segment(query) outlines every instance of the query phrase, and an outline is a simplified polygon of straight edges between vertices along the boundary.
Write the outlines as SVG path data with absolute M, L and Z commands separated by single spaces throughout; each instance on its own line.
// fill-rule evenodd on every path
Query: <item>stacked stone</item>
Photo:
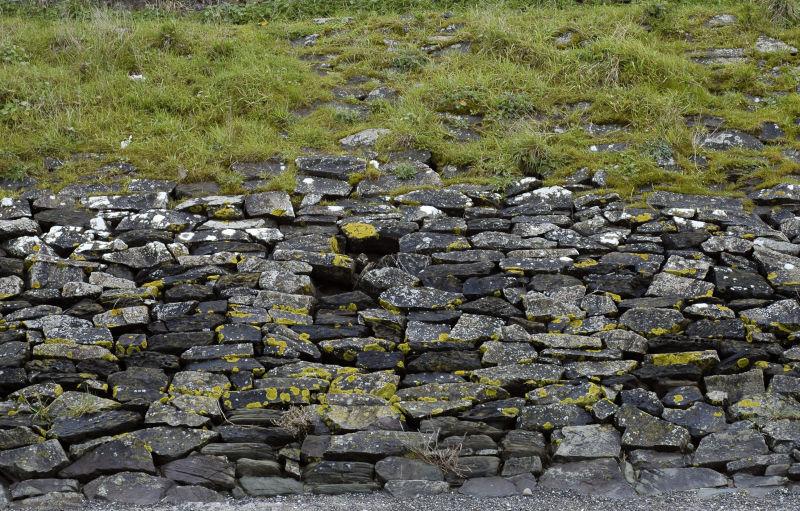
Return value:
M 121 194 L 109 194 L 107 185 L 72 186 L 57 194 L 33 191 L 0 201 L 0 394 L 0 468 L 3 499 L 58 508 L 93 498 L 122 503 L 150 504 L 312 492 L 336 493 L 385 489 L 398 497 L 456 490 L 473 496 L 530 493 L 537 485 L 616 496 L 684 489 L 790 485 L 800 476 L 800 352 L 795 345 L 800 327 L 800 186 L 781 185 L 752 194 L 752 206 L 738 199 L 652 192 L 643 207 L 629 207 L 617 194 L 592 192 L 589 174 L 562 188 L 526 177 L 501 192 L 480 185 L 446 185 L 424 161 L 412 159 L 417 175 L 396 177 L 387 163 L 378 177 L 352 184 L 368 163 L 355 157 L 300 158 L 296 192 L 267 192 L 241 196 L 208 196 L 177 201 L 174 183 L 134 179 Z

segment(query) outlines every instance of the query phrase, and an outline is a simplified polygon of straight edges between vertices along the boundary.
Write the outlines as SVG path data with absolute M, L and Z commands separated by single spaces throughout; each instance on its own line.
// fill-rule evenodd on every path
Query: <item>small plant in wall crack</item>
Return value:
M 290 433 L 294 438 L 302 438 L 312 429 L 314 416 L 309 406 L 294 406 L 285 411 L 281 417 L 273 421 L 274 425 L 283 429 Z
M 443 472 L 452 474 L 457 477 L 462 478 L 467 476 L 471 470 L 460 462 L 460 456 L 463 446 L 463 441 L 449 446 L 440 446 L 438 440 L 438 431 L 430 434 L 428 440 L 423 443 L 410 443 L 406 446 L 412 454 L 422 460 L 441 469 Z

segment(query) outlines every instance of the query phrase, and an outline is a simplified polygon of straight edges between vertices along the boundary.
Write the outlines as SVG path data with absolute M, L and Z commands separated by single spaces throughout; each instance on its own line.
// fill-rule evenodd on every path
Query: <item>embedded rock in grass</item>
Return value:
M 339 142 L 342 146 L 348 149 L 353 149 L 372 146 L 382 137 L 389 134 L 390 130 L 383 128 L 370 128 L 340 139 Z
M 741 48 L 713 48 L 707 50 L 694 52 L 690 55 L 691 59 L 699 64 L 706 65 L 727 65 L 743 63 L 747 61 L 745 50 Z
M 721 130 L 707 135 L 701 142 L 701 146 L 714 150 L 728 150 L 733 148 L 751 150 L 762 150 L 764 147 L 762 142 L 755 137 L 744 132 L 732 130 Z
M 321 197 L 327 196 L 332 197 L 344 197 L 350 194 L 352 187 L 348 182 L 335 179 L 306 176 L 308 177 L 298 176 L 294 192 L 295 193 L 304 195 L 309 194 L 319 195 Z
M 320 156 L 300 157 L 295 160 L 296 166 L 301 173 L 319 177 L 348 180 L 352 174 L 362 172 L 365 170 L 367 163 L 364 159 L 351 156 L 343 156 L 324 155 Z
M 755 46 L 756 51 L 762 53 L 788 53 L 795 56 L 798 52 L 798 49 L 779 40 L 764 35 L 760 35 L 757 40 Z

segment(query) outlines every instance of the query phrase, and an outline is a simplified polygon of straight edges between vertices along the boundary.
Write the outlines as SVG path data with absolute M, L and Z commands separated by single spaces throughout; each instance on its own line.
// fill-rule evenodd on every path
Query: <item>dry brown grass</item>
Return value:
M 440 446 L 438 440 L 438 432 L 430 434 L 428 442 L 421 444 L 414 443 L 407 446 L 410 452 L 418 458 L 439 468 L 445 473 L 449 473 L 461 478 L 465 477 L 469 472 L 469 468 L 463 465 L 460 460 L 460 454 L 462 450 L 462 443 L 444 447 Z
M 309 407 L 295 406 L 288 409 L 281 417 L 273 422 L 276 426 L 286 430 L 295 438 L 299 438 L 305 436 L 312 427 L 314 416 Z

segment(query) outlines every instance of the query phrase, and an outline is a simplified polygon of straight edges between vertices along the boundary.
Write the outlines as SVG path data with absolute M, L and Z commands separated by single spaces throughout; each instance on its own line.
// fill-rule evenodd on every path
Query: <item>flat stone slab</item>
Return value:
M 555 464 L 546 470 L 539 480 L 539 485 L 545 489 L 560 490 L 571 490 L 582 494 L 593 495 L 622 499 L 632 497 L 635 493 L 633 487 L 625 480 L 617 462 L 611 459 L 598 459 L 589 461 Z

